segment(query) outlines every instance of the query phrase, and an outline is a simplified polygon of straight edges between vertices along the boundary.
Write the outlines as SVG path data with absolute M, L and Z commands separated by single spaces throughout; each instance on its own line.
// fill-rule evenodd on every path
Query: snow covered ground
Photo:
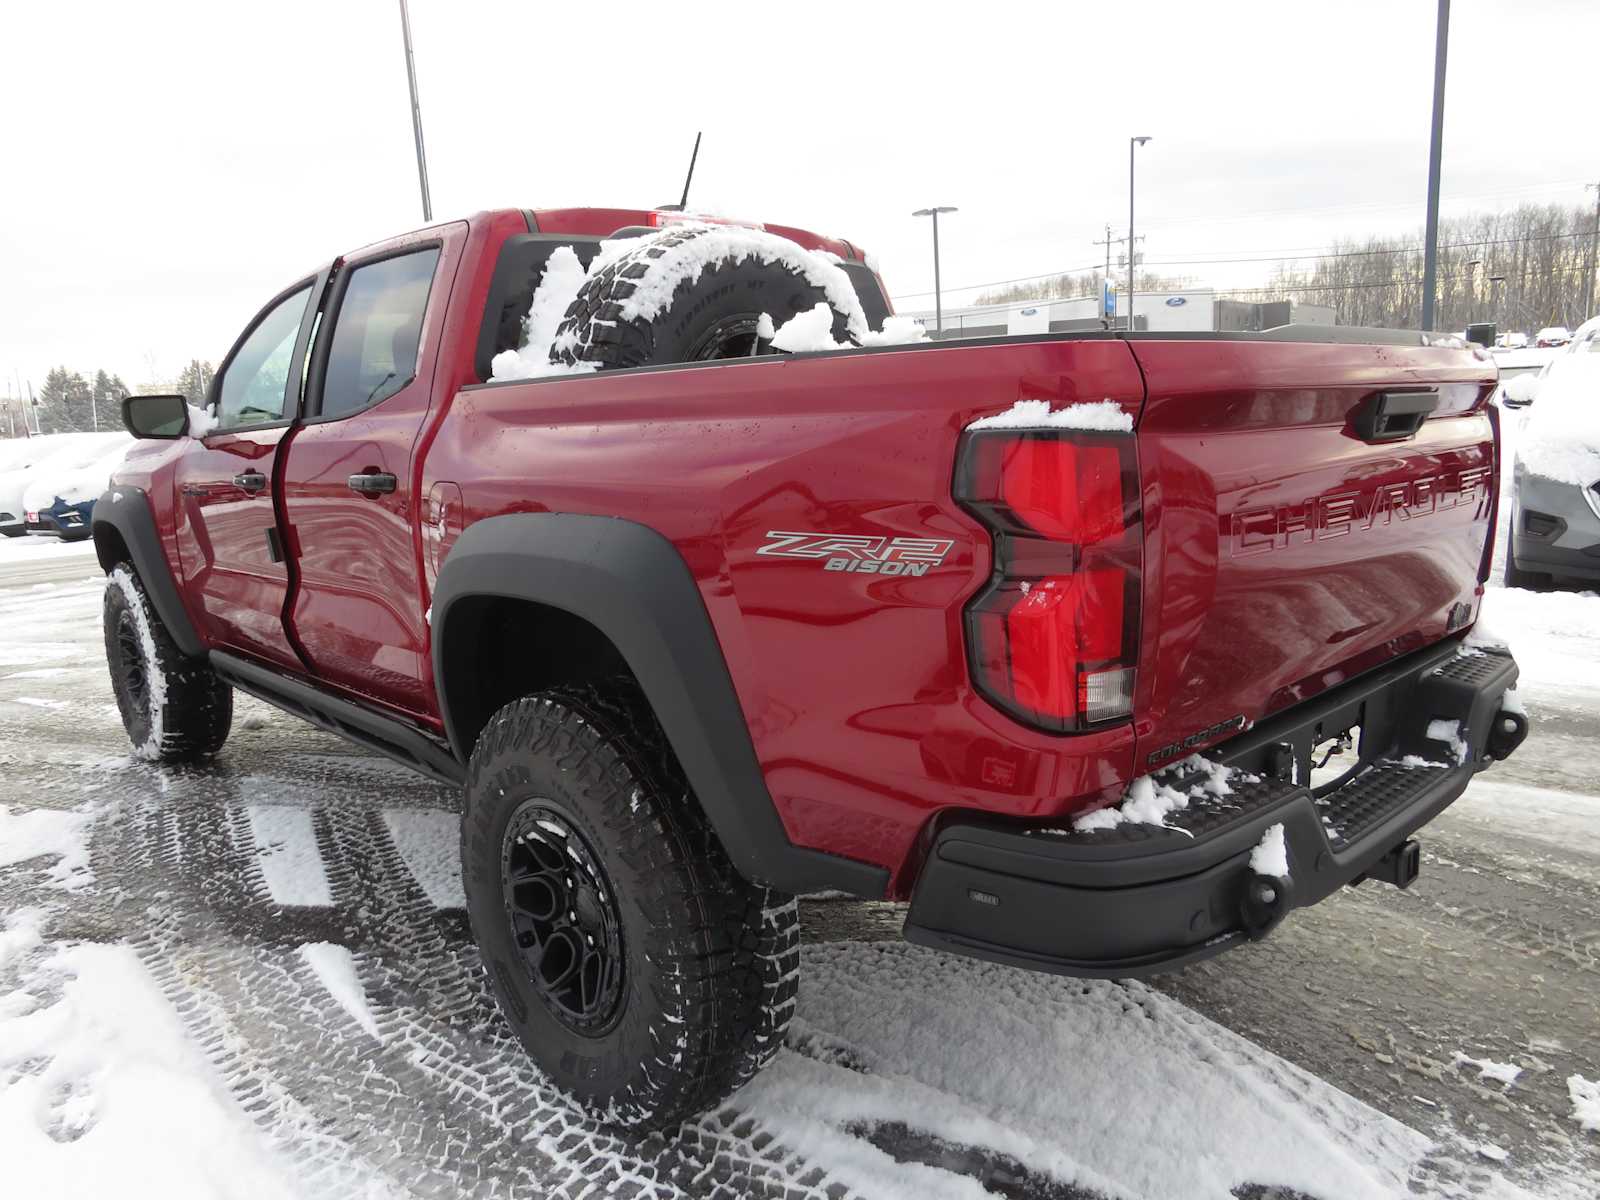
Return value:
M 1143 1198 L 1590 1197 L 1600 1194 L 1600 1079 L 1600 801 L 1595 798 L 1600 727 L 1600 597 L 1491 590 L 1486 616 L 1514 639 L 1536 732 L 1519 758 L 1481 779 L 1448 815 L 1421 882 L 1407 894 L 1365 887 L 1292 919 L 1265 942 L 1153 986 L 1057 979 L 941 955 L 892 940 L 895 906 L 833 901 L 806 904 L 802 988 L 788 1043 L 772 1067 L 719 1112 L 661 1137 L 618 1138 L 569 1111 L 528 1064 L 491 1008 L 461 909 L 450 794 L 244 698 L 225 755 L 207 768 L 159 769 L 130 758 L 105 679 L 98 616 L 102 582 L 90 549 L 32 540 L 0 544 L 0 1188 L 17 1196 L 666 1196 Z M 1526 989 L 1506 1004 L 1483 982 L 1501 965 Z M 1553 925 L 1550 942 L 1524 946 L 1524 918 Z M 1431 1047 L 1413 1054 L 1406 1027 Z

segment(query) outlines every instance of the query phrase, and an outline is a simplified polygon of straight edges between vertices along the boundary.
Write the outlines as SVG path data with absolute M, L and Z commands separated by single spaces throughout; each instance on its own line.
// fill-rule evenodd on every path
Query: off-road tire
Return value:
M 711 263 L 677 283 L 669 302 L 650 318 L 627 315 L 625 303 L 641 289 L 678 273 L 685 258 L 699 251 L 692 244 L 712 233 L 704 226 L 683 228 L 645 241 L 589 277 L 568 309 L 554 341 L 553 360 L 567 364 L 592 363 L 606 369 L 661 365 L 745 355 L 765 350 L 767 344 L 754 345 L 756 322 L 762 313 L 769 315 L 775 327 L 829 299 L 823 290 L 790 265 L 751 256 Z M 841 343 L 847 339 L 849 319 L 834 306 L 833 337 Z
M 1548 573 L 1527 571 L 1520 568 L 1515 560 L 1514 537 L 1507 537 L 1504 571 L 1504 582 L 1506 587 L 1537 591 L 1551 590 L 1554 583 L 1553 576 Z
M 190 762 L 210 757 L 222 747 L 230 733 L 233 709 L 233 690 L 218 677 L 203 660 L 184 657 L 150 603 L 146 591 L 132 568 L 123 562 L 109 572 L 103 605 L 103 624 L 107 661 L 119 713 L 137 755 L 162 763 Z
M 639 1129 L 664 1128 L 715 1106 L 750 1079 L 778 1050 L 793 1008 L 798 972 L 798 911 L 794 898 L 750 884 L 737 873 L 702 815 L 656 722 L 639 695 L 620 689 L 565 688 L 518 699 L 495 713 L 479 737 L 469 762 L 461 826 L 461 854 L 469 918 L 500 1010 L 546 1077 L 589 1113 L 607 1123 Z M 592 857 L 619 916 L 621 981 L 610 1022 L 581 1033 L 534 982 L 534 966 L 517 943 L 505 879 L 509 829 L 532 802 L 576 833 Z

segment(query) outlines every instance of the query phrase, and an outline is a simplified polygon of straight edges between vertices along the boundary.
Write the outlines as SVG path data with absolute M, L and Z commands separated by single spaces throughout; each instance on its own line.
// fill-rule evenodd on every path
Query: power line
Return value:
M 1217 293 L 1241 293 L 1258 292 L 1291 293 L 1314 291 L 1340 291 L 1377 288 L 1393 288 L 1411 285 L 1421 286 L 1423 280 L 1419 277 L 1404 277 L 1390 280 L 1359 283 L 1303 285 L 1291 283 L 1285 283 L 1243 287 L 1214 286 L 1210 289 Z M 1586 266 L 1552 268 L 1543 275 L 1568 275 L 1587 270 Z M 1453 282 L 1465 279 L 1470 281 L 1471 275 L 1457 275 L 1440 277 L 1439 282 Z
M 1364 250 L 1327 252 L 1319 254 L 1295 254 L 1273 253 L 1263 256 L 1178 259 L 1141 262 L 1142 267 L 1207 265 L 1261 262 L 1307 261 L 1353 257 L 1416 253 L 1421 251 L 1420 245 Z M 944 288 L 945 293 L 952 293 L 1067 276 L 1100 269 L 1100 263 L 1091 264 L 1022 277 Z M 1439 249 L 1466 249 L 1498 245 L 1518 245 L 1590 237 L 1587 232 L 1498 239 L 1488 239 L 1442 244 Z M 896 300 L 911 299 L 935 294 L 931 291 L 897 294 Z
M 1278 253 L 1259 257 L 1214 258 L 1206 259 L 1192 258 L 1163 260 L 1148 264 L 1164 266 L 1199 265 L 1219 263 L 1299 261 L 1396 254 L 1417 253 L 1422 250 L 1422 246 L 1409 246 L 1295 255 Z M 1441 244 L 1439 249 L 1465 249 L 1507 244 L 1521 244 L 1588 237 L 1588 232 L 1531 236 L 1522 238 L 1489 239 L 1474 241 Z
M 1392 202 L 1373 202 L 1305 208 L 1293 207 L 1249 211 L 1223 216 L 1208 215 L 1189 218 L 1177 218 L 1151 223 L 1151 228 L 1159 229 L 1176 225 L 1190 225 L 1198 223 L 1225 223 L 1265 216 L 1367 211 L 1382 211 L 1415 208 L 1415 200 Z M 1519 194 L 1526 191 L 1553 190 L 1580 186 L 1586 182 L 1582 178 L 1521 185 L 1516 187 L 1476 193 L 1460 193 L 1445 198 L 1449 202 Z

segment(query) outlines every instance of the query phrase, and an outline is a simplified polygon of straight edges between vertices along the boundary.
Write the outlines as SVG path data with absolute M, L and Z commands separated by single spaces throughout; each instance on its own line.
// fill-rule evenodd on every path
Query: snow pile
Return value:
M 1465 763 L 1468 758 L 1468 748 L 1463 736 L 1463 727 L 1462 723 L 1445 719 L 1430 720 L 1425 736 L 1430 740 L 1442 742 L 1448 745 L 1457 765 Z
M 868 330 L 861 338 L 861 344 L 865 347 L 872 347 L 921 343 L 930 341 L 925 327 L 912 318 L 892 315 L 885 318 L 882 329 L 877 331 Z
M 1561 482 L 1585 488 L 1600 479 L 1600 354 L 1570 354 L 1553 363 L 1537 388 L 1537 401 L 1530 410 L 1517 449 L 1517 463 L 1527 471 Z
M 973 421 L 967 426 L 967 430 L 996 429 L 1028 429 L 1041 428 L 1112 432 L 1132 432 L 1134 419 L 1110 398 L 1097 402 L 1075 403 L 1054 411 L 1047 400 L 1020 400 L 1005 412 Z
M 119 439 L 112 447 L 87 465 L 68 469 L 43 471 L 23 492 L 23 507 L 28 511 L 37 511 L 50 508 L 57 500 L 73 505 L 95 501 L 109 488 L 111 475 L 121 464 L 132 439 Z
M 1257 1190 L 1352 1200 L 1404 1197 L 1412 1169 L 1430 1149 L 1429 1140 L 1143 984 L 1054 978 L 886 943 L 805 946 L 796 1014 L 784 1051 L 735 1100 L 764 1133 L 827 1169 L 832 1179 L 857 1195 L 952 1200 L 990 1196 L 979 1180 L 897 1159 L 887 1126 L 902 1125 L 955 1147 L 1013 1159 L 1034 1177 L 1014 1195 L 1080 1194 L 1172 1200 L 1252 1194 Z
M 1167 827 L 1167 818 L 1174 812 L 1188 807 L 1191 800 L 1232 795 L 1230 780 L 1237 778 L 1242 782 L 1255 782 L 1257 777 L 1194 754 L 1151 775 L 1140 776 L 1129 784 L 1120 803 L 1075 818 L 1072 830 L 1081 832 L 1110 829 L 1126 823 L 1136 823 Z M 1197 773 L 1201 776 L 1182 790 L 1163 781 L 1163 777 L 1181 780 Z
M 202 438 L 214 430 L 219 425 L 219 419 L 210 408 L 202 408 L 192 405 L 188 405 L 188 436 L 195 438 Z
M 1251 852 L 1249 863 L 1251 871 L 1257 874 L 1284 879 L 1291 878 L 1284 826 L 1280 823 L 1271 826 L 1266 830 L 1260 842 Z
M 1584 1130 L 1591 1132 L 1600 1132 L 1600 1081 L 1590 1081 L 1579 1075 L 1575 1074 L 1567 1078 L 1569 1095 L 1573 1107 L 1572 1118 L 1579 1123 Z
M 566 313 L 588 276 L 572 246 L 560 246 L 549 254 L 544 274 L 532 298 L 529 311 L 523 321 L 524 339 L 522 348 L 500 352 L 492 361 L 491 379 L 511 380 L 595 370 L 595 364 L 567 364 L 550 361 L 557 348 L 556 342 L 558 331 Z
M 427 809 L 384 809 L 383 818 L 392 841 L 410 873 L 437 909 L 464 909 L 466 905 L 460 862 L 460 820 L 454 812 L 431 808 Z
M 344 946 L 325 942 L 303 944 L 299 948 L 299 956 L 311 968 L 326 991 L 362 1029 L 374 1038 L 381 1041 L 382 1036 L 368 1001 L 350 950 Z
M 249 836 L 268 893 L 275 904 L 286 906 L 329 906 L 332 902 L 331 888 L 315 833 L 310 810 L 288 805 L 250 805 L 247 809 Z
M 812 309 L 796 314 L 775 331 L 770 314 L 762 313 L 758 323 L 757 336 L 771 343 L 773 348 L 788 353 L 799 353 L 856 349 L 855 343 L 835 341 L 832 332 L 834 314 L 826 302 L 818 302 Z M 868 330 L 858 338 L 860 347 L 876 347 L 929 342 L 925 328 L 911 318 L 888 316 L 881 331 Z
M 306 1194 L 288 1159 L 266 1145 L 181 1028 L 177 1017 L 128 946 L 81 944 L 58 951 L 29 974 L 18 991 L 0 997 L 0 1145 L 5 1148 L 5 1194 L 20 1197 L 147 1196 L 175 1200 L 190 1198 L 291 1198 Z M 58 994 L 59 999 L 41 1006 L 38 997 Z
M 1453 1056 L 1453 1064 L 1458 1067 L 1463 1066 L 1474 1067 L 1478 1069 L 1480 1079 L 1504 1084 L 1508 1087 L 1522 1074 L 1523 1068 L 1512 1063 L 1502 1063 L 1491 1060 L 1473 1058 L 1457 1050 Z
M 76 891 L 94 881 L 89 862 L 88 834 L 92 821 L 91 813 L 81 810 L 34 809 L 18 812 L 5 805 L 0 805 L 0 867 L 7 867 L 39 858 L 55 858 L 55 863 L 47 870 L 52 885 Z
M 769 339 L 774 349 L 790 353 L 800 353 L 844 349 L 848 344 L 836 342 L 832 334 L 834 312 L 826 302 L 819 302 L 810 309 L 797 314 L 774 331 L 769 314 L 762 313 L 758 326 L 758 336 Z

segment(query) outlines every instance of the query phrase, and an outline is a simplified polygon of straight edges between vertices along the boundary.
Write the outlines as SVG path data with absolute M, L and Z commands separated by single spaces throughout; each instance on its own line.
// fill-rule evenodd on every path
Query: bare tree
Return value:
M 1508 212 L 1465 216 L 1441 223 L 1436 324 L 1443 330 L 1459 329 L 1474 321 L 1495 321 L 1504 329 L 1531 329 L 1556 324 L 1575 326 L 1589 315 L 1585 310 L 1591 216 L 1585 208 L 1527 204 Z M 1227 295 L 1248 300 L 1291 298 L 1334 307 L 1339 324 L 1417 328 L 1421 317 L 1422 239 L 1419 233 L 1401 237 L 1376 237 L 1337 243 L 1308 267 L 1304 261 L 1280 263 L 1266 287 L 1230 290 Z

